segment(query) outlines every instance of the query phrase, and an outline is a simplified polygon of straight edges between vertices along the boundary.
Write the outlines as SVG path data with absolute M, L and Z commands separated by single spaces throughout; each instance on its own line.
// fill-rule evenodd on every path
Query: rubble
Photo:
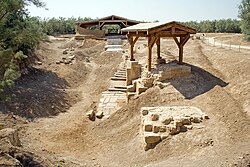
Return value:
M 86 113 L 87 118 L 91 119 L 89 120 L 94 120 L 95 118 L 95 114 L 94 110 L 91 110 Z
M 20 140 L 18 136 L 18 131 L 15 129 L 10 128 L 7 128 L 0 130 L 0 139 L 6 138 L 13 146 L 21 146 L 21 144 Z
M 208 116 L 199 109 L 195 107 L 185 106 L 180 107 L 178 106 L 173 106 L 171 107 L 145 107 L 141 108 L 142 126 L 142 132 L 144 140 L 144 149 L 146 150 L 154 148 L 160 141 L 165 139 L 169 137 L 171 135 L 175 135 L 181 132 L 185 132 L 188 130 L 194 129 L 192 123 L 198 124 L 198 123 L 202 122 L 202 120 L 210 118 Z

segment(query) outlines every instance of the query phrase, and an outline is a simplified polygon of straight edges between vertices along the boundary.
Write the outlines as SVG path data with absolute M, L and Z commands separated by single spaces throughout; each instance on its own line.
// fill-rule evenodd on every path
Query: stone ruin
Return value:
M 132 62 L 134 61 L 130 62 L 129 63 L 127 71 L 127 86 L 128 98 L 134 95 L 138 95 L 145 91 L 149 88 L 153 86 L 158 84 L 160 82 L 178 77 L 187 76 L 191 74 L 191 67 L 186 65 L 181 65 L 176 62 L 166 63 L 162 64 L 158 64 L 155 66 L 157 67 L 152 69 L 152 71 L 147 71 L 147 69 L 142 67 L 138 62 Z
M 207 115 L 200 110 L 199 108 L 188 106 L 173 106 L 171 107 L 145 107 L 141 108 L 141 117 L 142 133 L 144 144 L 144 149 L 146 150 L 154 148 L 158 143 L 167 138 L 173 135 L 177 134 L 181 132 L 185 132 L 192 129 L 196 127 L 195 125 L 196 125 L 206 119 L 209 119 Z

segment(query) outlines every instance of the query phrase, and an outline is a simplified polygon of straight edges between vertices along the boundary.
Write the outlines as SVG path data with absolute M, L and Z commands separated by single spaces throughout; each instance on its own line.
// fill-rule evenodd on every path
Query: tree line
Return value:
M 241 27 L 241 22 L 240 20 L 232 19 L 222 19 L 218 20 L 209 20 L 198 22 L 196 21 L 184 22 L 184 24 L 196 29 L 198 31 L 196 32 L 205 33 L 240 33 L 242 32 Z
M 232 19 L 223 19 L 219 20 L 208 20 L 199 22 L 197 21 L 183 22 L 183 24 L 187 25 L 194 28 L 199 32 L 204 33 L 241 33 L 241 22 L 240 20 Z M 36 19 L 40 20 L 39 23 L 43 28 L 44 32 L 49 35 L 64 34 L 74 34 L 75 32 L 75 23 L 77 22 L 93 20 L 93 19 L 89 17 L 81 18 L 63 18 L 62 17 L 58 18 L 46 19 L 42 20 L 38 18 Z M 98 28 L 98 27 L 99 26 L 95 27 Z

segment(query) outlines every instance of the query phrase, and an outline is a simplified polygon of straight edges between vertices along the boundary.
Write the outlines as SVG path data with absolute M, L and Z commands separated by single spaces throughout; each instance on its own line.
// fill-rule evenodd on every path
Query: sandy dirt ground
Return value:
M 31 153 L 34 157 L 38 157 L 40 165 L 45 166 L 94 167 L 139 166 L 221 166 L 225 167 L 230 166 L 246 167 L 250 165 L 250 54 L 248 50 L 237 51 L 207 45 L 201 40 L 190 40 L 186 45 L 184 51 L 184 62 L 192 68 L 192 75 L 165 81 L 170 85 L 164 88 L 153 87 L 132 100 L 128 104 L 117 111 L 107 119 L 92 121 L 85 117 L 86 112 L 96 107 L 102 92 L 108 89 L 110 80 L 122 60 L 122 53 L 112 52 L 104 52 L 105 41 L 88 40 L 82 48 L 75 49 L 72 53 L 76 58 L 72 65 L 60 64 L 55 63 L 63 56 L 62 52 L 65 48 L 77 45 L 76 41 L 65 39 L 67 40 L 55 40 L 48 43 L 43 43 L 37 51 L 42 65 L 36 65 L 32 73 L 20 80 L 11 92 L 17 92 L 17 98 L 11 102 L 0 104 L 2 111 L 0 117 L 5 127 L 13 127 L 18 129 L 23 151 Z M 204 128 L 192 130 L 172 136 L 161 142 L 153 149 L 144 152 L 141 131 L 140 107 L 167 106 L 182 106 L 197 106 L 211 118 L 203 123 Z M 162 39 L 162 57 L 171 60 L 178 59 L 178 48 L 172 39 Z M 147 54 L 146 41 L 142 39 L 137 42 L 135 58 L 141 62 L 145 62 Z

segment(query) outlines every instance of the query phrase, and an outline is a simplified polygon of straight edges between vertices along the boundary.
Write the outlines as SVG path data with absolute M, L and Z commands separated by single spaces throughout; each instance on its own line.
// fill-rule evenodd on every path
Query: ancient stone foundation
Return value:
M 145 107 L 141 108 L 142 127 L 142 131 L 144 144 L 144 149 L 147 150 L 155 147 L 158 143 L 167 138 L 173 135 L 177 134 L 181 132 L 186 132 L 187 130 L 191 130 L 193 127 L 193 123 L 197 124 L 198 123 L 202 122 L 202 120 L 207 119 L 208 119 L 208 116 L 199 109 L 195 107 L 185 106 L 180 107 L 178 106 L 173 106 L 171 107 Z

